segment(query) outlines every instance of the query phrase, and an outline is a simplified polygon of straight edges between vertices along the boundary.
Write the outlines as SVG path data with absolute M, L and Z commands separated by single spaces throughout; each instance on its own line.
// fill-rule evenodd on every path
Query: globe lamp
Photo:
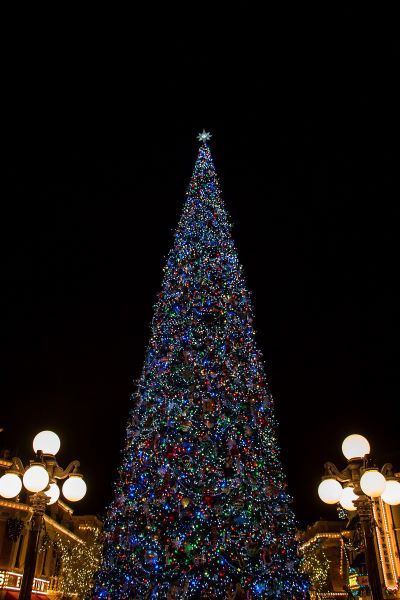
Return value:
M 328 504 L 336 504 L 339 500 L 342 493 L 342 486 L 337 480 L 332 478 L 328 478 L 323 480 L 320 484 L 318 488 L 318 495 L 322 501 Z
M 352 503 L 358 499 L 358 497 L 354 492 L 352 487 L 345 487 L 347 488 L 343 488 L 341 496 L 339 501 L 341 506 L 345 509 L 349 511 L 354 511 L 356 510 L 356 506 Z
M 51 431 L 45 431 L 41 432 L 36 435 L 33 441 L 33 448 L 35 452 L 41 451 L 47 455 L 56 455 L 60 448 L 60 439 L 58 435 Z
M 400 505 L 400 481 L 392 479 L 387 480 L 385 489 L 381 496 L 385 503 L 393 506 Z
M 363 458 L 365 455 L 370 453 L 370 447 L 369 443 L 367 439 L 361 435 L 357 434 L 352 434 L 347 437 L 343 442 L 342 447 L 342 451 L 345 457 L 349 460 L 357 458 Z
M 370 469 L 364 472 L 360 480 L 360 487 L 364 493 L 372 498 L 376 498 L 382 495 L 385 489 L 386 485 L 386 480 L 382 473 L 381 473 L 376 469 Z
M 54 482 L 49 484 L 49 489 L 44 492 L 46 496 L 51 499 L 47 502 L 47 505 L 51 505 L 55 503 L 58 499 L 60 495 L 60 489 L 57 484 Z
M 86 484 L 80 475 L 72 474 L 64 483 L 62 489 L 63 494 L 66 499 L 72 502 L 75 502 L 80 500 L 85 496 L 87 488 Z
M 0 495 L 3 497 L 8 499 L 16 497 L 20 493 L 22 486 L 22 482 L 20 478 L 17 473 L 12 473 L 8 472 L 3 475 L 0 479 Z
M 39 464 L 32 464 L 25 472 L 23 476 L 23 483 L 26 489 L 31 492 L 34 493 L 42 491 L 48 486 L 49 480 L 49 476 L 47 471 L 43 465 Z

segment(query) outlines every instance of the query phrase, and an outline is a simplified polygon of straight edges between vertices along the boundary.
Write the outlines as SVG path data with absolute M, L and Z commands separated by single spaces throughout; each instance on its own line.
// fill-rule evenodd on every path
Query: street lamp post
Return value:
M 82 499 L 86 492 L 86 485 L 78 471 L 80 465 L 79 461 L 72 461 L 65 470 L 59 466 L 55 457 L 60 447 L 60 439 L 56 434 L 50 431 L 42 431 L 33 439 L 33 448 L 35 452 L 35 458 L 25 469 L 22 462 L 18 457 L 12 458 L 12 465 L 0 479 L 0 496 L 9 499 L 15 498 L 20 492 L 23 486 L 29 494 L 33 512 L 31 520 L 22 581 L 18 600 L 30 600 L 36 565 L 40 534 L 43 524 L 43 517 L 47 505 L 54 504 L 58 499 L 61 492 L 55 480 L 65 480 L 62 489 L 63 494 L 66 499 L 73 502 Z
M 374 522 L 372 508 L 373 499 L 381 497 L 388 504 L 395 505 L 400 504 L 400 482 L 393 476 L 391 464 L 386 463 L 380 471 L 375 467 L 370 466 L 369 462 L 370 446 L 368 440 L 360 435 L 354 434 L 347 437 L 342 444 L 342 451 L 348 461 L 347 466 L 340 472 L 332 462 L 325 463 L 325 473 L 319 486 L 318 493 L 322 501 L 329 504 L 339 504 L 348 511 L 358 511 L 364 540 L 366 562 L 369 586 L 374 600 L 383 600 L 383 594 L 374 542 Z

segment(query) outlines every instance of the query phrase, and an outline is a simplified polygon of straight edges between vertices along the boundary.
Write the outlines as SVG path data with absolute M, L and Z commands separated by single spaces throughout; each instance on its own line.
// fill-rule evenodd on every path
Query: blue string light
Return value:
M 299 573 L 293 514 L 280 461 L 272 399 L 268 391 L 261 354 L 255 344 L 252 307 L 231 234 L 231 225 L 222 200 L 218 181 L 207 142 L 209 134 L 202 132 L 201 145 L 172 249 L 165 268 L 162 289 L 155 307 L 149 346 L 129 421 L 123 457 L 105 527 L 104 559 L 96 583 L 96 597 L 127 600 L 131 598 L 206 598 L 225 599 L 229 590 L 240 589 L 249 598 L 304 599 L 307 586 Z

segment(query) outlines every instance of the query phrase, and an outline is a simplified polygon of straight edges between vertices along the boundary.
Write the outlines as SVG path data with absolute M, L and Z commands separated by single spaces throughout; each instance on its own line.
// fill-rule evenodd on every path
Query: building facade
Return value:
M 48 507 L 44 516 L 44 526 L 40 536 L 32 598 L 51 598 L 58 599 L 63 597 L 66 586 L 70 589 L 75 586 L 65 581 L 65 555 L 84 555 L 85 551 L 92 542 L 94 534 L 101 532 L 102 523 L 95 515 L 75 516 L 72 509 L 60 500 L 53 505 Z M 12 500 L 7 500 L 0 498 L 0 600 L 9 600 L 18 598 L 18 592 L 21 587 L 32 509 L 28 502 L 21 494 L 22 502 L 19 498 Z M 8 468 L 11 464 L 9 460 L 0 459 L 0 471 Z M 79 588 L 77 584 L 75 598 L 79 599 Z
M 320 520 L 299 534 L 299 549 L 312 582 L 310 593 L 311 600 L 324 599 L 361 597 L 366 600 L 370 598 L 363 539 L 356 514 L 352 514 L 349 520 L 328 521 Z M 375 549 L 383 593 L 387 600 L 400 600 L 400 506 L 390 506 L 378 498 L 373 503 L 373 525 L 375 536 Z

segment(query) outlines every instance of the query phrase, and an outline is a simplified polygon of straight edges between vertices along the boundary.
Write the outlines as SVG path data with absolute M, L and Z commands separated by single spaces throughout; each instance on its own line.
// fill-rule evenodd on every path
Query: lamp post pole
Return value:
M 36 566 L 40 534 L 43 524 L 43 517 L 48 499 L 43 492 L 37 492 L 32 497 L 33 513 L 30 526 L 27 548 L 25 556 L 24 569 L 20 592 L 19 595 L 19 600 L 30 600 L 31 596 L 34 577 Z
M 381 581 L 374 537 L 374 521 L 372 507 L 374 500 L 381 497 L 384 502 L 391 505 L 400 504 L 400 482 L 392 475 L 392 465 L 386 463 L 380 473 L 376 467 L 370 467 L 368 459 L 370 451 L 369 441 L 356 433 L 347 437 L 344 441 L 342 447 L 343 452 L 348 461 L 347 467 L 341 471 L 331 462 L 325 463 L 325 474 L 317 490 L 321 500 L 329 504 L 339 504 L 348 511 L 358 511 L 365 549 L 365 558 L 368 575 L 368 583 L 373 600 L 384 600 L 383 589 Z
M 356 502 L 364 540 L 365 550 L 365 556 L 368 575 L 368 583 L 374 600 L 383 600 L 384 598 L 382 590 L 382 586 L 379 572 L 379 568 L 376 554 L 373 530 L 373 519 L 371 507 L 371 500 L 365 495 L 360 495 L 360 499 Z
M 368 582 L 373 600 L 384 600 L 375 546 L 373 528 L 374 525 L 372 511 L 372 499 L 367 496 L 363 491 L 360 484 L 362 475 L 366 468 L 368 454 L 361 458 L 349 458 L 347 468 L 342 473 L 340 479 L 346 479 L 348 472 L 353 485 L 354 493 L 359 499 L 352 501 L 357 510 L 360 522 L 365 551 L 365 558 L 368 575 Z
M 60 447 L 60 440 L 55 433 L 48 431 L 43 431 L 36 436 L 33 442 L 33 447 L 36 454 L 35 458 L 25 469 L 20 458 L 13 458 L 11 466 L 0 479 L 0 496 L 9 499 L 16 498 L 24 487 L 26 491 L 31 493 L 32 514 L 25 557 L 24 568 L 19 596 L 19 600 L 30 600 L 31 596 L 37 560 L 38 548 L 46 507 L 56 502 L 61 492 L 55 480 L 65 480 L 62 489 L 64 497 L 71 502 L 78 501 L 83 498 L 86 492 L 86 485 L 78 471 L 80 465 L 79 461 L 72 461 L 65 470 L 59 466 L 55 457 Z

